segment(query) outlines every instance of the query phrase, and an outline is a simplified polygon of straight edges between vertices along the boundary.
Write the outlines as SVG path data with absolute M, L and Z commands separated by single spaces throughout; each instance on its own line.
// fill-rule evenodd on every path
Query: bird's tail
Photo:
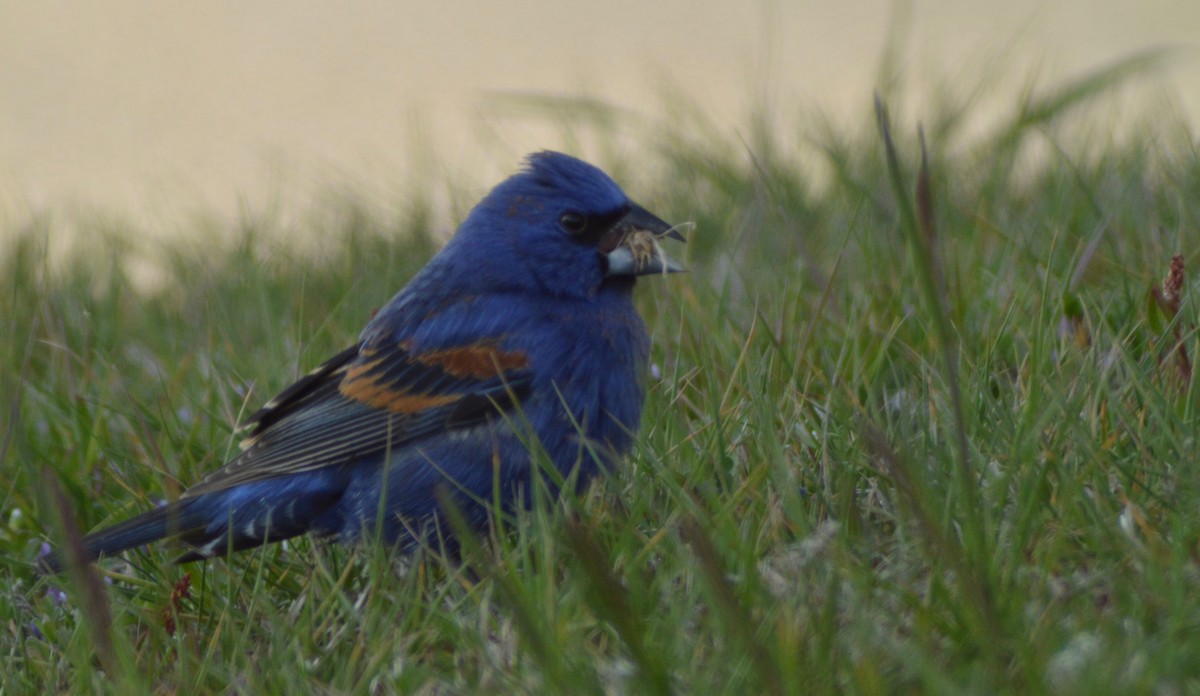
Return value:
M 164 539 L 194 534 L 203 529 L 206 524 L 208 511 L 205 506 L 199 504 L 200 498 L 185 498 L 136 516 L 130 519 L 85 536 L 82 540 L 86 560 L 90 562 L 100 558 L 117 554 L 125 550 Z M 43 561 L 44 568 L 51 573 L 61 572 L 64 568 L 63 554 L 53 554 Z
M 82 541 L 85 560 L 89 562 L 163 539 L 178 539 L 191 548 L 176 562 L 190 562 L 283 540 L 306 533 L 329 534 L 337 530 L 337 503 L 345 489 L 347 474 L 343 471 L 324 471 L 319 476 L 289 477 L 261 481 L 185 498 L 85 536 Z M 42 565 L 50 572 L 59 572 L 64 568 L 63 555 L 56 554 L 43 561 Z

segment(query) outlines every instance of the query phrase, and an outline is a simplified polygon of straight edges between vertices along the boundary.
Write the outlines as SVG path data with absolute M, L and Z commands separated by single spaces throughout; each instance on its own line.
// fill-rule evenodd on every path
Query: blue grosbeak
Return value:
M 83 541 L 87 558 L 94 559 L 157 540 L 177 537 L 190 547 L 180 561 L 196 560 L 309 533 L 352 541 L 379 528 L 386 542 L 409 547 L 437 525 L 443 513 L 435 491 L 442 486 L 474 525 L 485 525 L 494 496 L 508 509 L 529 504 L 536 465 L 530 444 L 542 450 L 564 478 L 575 468 L 581 485 L 628 453 L 639 425 L 644 394 L 642 380 L 648 357 L 648 335 L 631 299 L 636 276 L 682 270 L 657 245 L 663 236 L 683 240 L 672 227 L 631 201 L 611 178 L 592 165 L 560 153 L 544 152 L 529 156 L 526 168 L 497 186 L 472 211 L 445 247 L 368 323 L 357 344 L 341 352 L 281 392 L 243 424 L 252 428 L 240 455 L 190 489 L 179 500 L 88 536 Z

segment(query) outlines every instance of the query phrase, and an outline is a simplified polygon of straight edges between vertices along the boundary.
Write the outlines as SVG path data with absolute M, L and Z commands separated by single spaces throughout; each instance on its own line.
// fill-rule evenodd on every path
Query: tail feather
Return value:
M 192 497 L 186 497 L 84 537 L 83 544 L 87 560 L 92 561 L 159 540 L 177 538 L 191 548 L 177 562 L 199 560 L 286 539 L 307 533 L 330 534 L 338 530 L 337 504 L 345 491 L 346 473 L 338 471 L 321 476 L 283 478 L 258 482 Z M 64 566 L 62 556 L 53 555 L 42 563 L 49 572 L 60 572 Z
M 86 536 L 83 543 L 92 560 L 117 554 L 125 550 L 164 539 L 191 533 L 203 528 L 207 522 L 207 511 L 197 504 L 197 499 L 182 499 Z
M 164 539 L 193 533 L 204 528 L 206 522 L 205 511 L 197 503 L 199 499 L 182 499 L 85 536 L 83 542 L 87 560 L 93 561 L 136 547 Z M 61 572 L 65 566 L 61 554 L 53 554 L 43 561 L 44 568 L 51 573 Z

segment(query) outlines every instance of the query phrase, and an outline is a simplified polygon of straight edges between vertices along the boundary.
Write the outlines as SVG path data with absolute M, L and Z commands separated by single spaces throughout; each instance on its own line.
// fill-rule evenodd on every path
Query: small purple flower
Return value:
M 61 607 L 67 604 L 69 598 L 66 592 L 60 588 L 51 586 L 46 589 L 46 594 L 50 599 L 53 605 L 57 607 Z
M 25 626 L 26 630 L 31 638 L 44 641 L 45 637 L 34 621 L 29 621 Z
M 650 373 L 652 377 L 656 380 L 661 379 L 662 375 L 660 367 L 657 363 L 650 363 Z
M 40 546 L 35 560 L 41 561 L 49 557 L 52 553 L 52 549 L 51 545 L 47 542 L 43 542 Z

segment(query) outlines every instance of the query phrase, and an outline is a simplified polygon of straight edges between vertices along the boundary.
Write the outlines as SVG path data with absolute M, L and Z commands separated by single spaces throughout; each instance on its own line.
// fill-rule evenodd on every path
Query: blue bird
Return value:
M 189 547 L 179 562 L 198 560 L 307 534 L 351 542 L 379 531 L 386 542 L 407 549 L 431 532 L 446 533 L 437 489 L 446 490 L 473 525 L 485 525 L 495 496 L 508 511 L 529 504 L 537 464 L 530 446 L 544 453 L 564 478 L 576 470 L 580 486 L 628 454 L 640 422 L 650 339 L 631 297 L 637 276 L 682 271 L 658 246 L 662 237 L 684 240 L 674 228 L 636 204 L 601 169 L 558 152 L 532 154 L 521 171 L 498 185 L 474 208 L 445 247 L 371 320 L 355 345 L 335 355 L 268 402 L 242 425 L 251 429 L 239 455 L 171 503 L 83 538 L 88 561 L 162 539 L 177 538 Z

